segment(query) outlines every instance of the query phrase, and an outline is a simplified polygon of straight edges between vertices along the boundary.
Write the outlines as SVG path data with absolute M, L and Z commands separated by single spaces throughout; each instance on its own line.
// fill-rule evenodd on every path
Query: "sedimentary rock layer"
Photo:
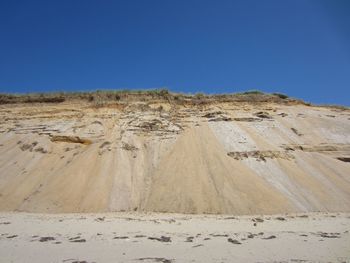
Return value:
M 146 101 L 117 102 L 97 107 L 91 102 L 72 101 L 44 103 L 9 104 L 0 106 L 0 211 L 60 212 L 148 211 L 195 213 L 259 214 L 316 211 L 350 211 L 350 111 L 345 109 L 318 107 L 301 104 L 286 104 L 271 102 L 260 103 L 213 101 L 203 104 L 181 105 L 165 100 L 150 100 Z

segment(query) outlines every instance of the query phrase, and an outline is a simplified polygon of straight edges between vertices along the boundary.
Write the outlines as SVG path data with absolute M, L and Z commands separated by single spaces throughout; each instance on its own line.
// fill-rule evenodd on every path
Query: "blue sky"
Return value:
M 226 93 L 257 89 L 268 92 L 281 92 L 316 103 L 326 103 L 350 105 L 350 1 L 344 0 L 315 1 L 311 0 L 259 0 L 255 1 L 195 0 L 165 0 L 85 1 L 71 0 L 47 1 L 12 1 L 0 1 L 0 92 L 81 91 L 99 89 L 130 88 L 150 88 L 167 87 L 173 91 L 191 92 Z

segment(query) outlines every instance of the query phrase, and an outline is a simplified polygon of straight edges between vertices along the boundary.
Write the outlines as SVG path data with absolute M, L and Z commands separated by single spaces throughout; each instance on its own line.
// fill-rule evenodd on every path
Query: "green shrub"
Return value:
M 276 96 L 282 99 L 286 99 L 289 97 L 287 95 L 280 93 L 272 93 L 272 95 Z
M 169 93 L 168 89 L 164 88 L 159 90 L 159 94 L 162 96 L 167 96 Z
M 254 94 L 257 95 L 263 95 L 264 93 L 264 92 L 257 90 L 251 90 L 244 92 L 241 94 L 248 95 Z
M 200 99 L 205 97 L 205 95 L 203 93 L 199 92 L 197 93 L 193 96 L 197 99 Z

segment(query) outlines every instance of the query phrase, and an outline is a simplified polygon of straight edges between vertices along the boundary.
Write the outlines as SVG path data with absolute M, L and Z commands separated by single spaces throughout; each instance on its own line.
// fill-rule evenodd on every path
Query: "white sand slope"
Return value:
M 251 104 L 241 102 L 229 103 L 220 102 L 203 105 L 181 106 L 165 102 L 135 102 L 99 108 L 78 101 L 55 104 L 17 104 L 0 106 L 0 211 L 48 212 L 52 213 L 73 212 L 143 211 L 190 213 L 269 214 L 291 212 L 350 212 L 350 111 L 343 109 L 267 103 Z

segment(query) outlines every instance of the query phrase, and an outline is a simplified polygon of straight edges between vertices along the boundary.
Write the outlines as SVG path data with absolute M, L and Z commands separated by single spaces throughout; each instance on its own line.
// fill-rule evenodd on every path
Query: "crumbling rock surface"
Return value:
M 235 159 L 236 160 L 242 160 L 248 158 L 253 158 L 257 160 L 258 161 L 266 161 L 266 159 L 276 159 L 276 158 L 289 160 L 293 159 L 293 155 L 290 154 L 286 152 L 278 151 L 251 151 L 247 152 L 229 152 L 227 155 Z
M 233 118 L 234 121 L 250 122 L 259 122 L 263 120 L 259 118 L 247 117 L 240 117 L 238 118 Z
M 265 119 L 272 119 L 272 118 L 269 113 L 261 111 L 260 112 L 254 113 L 254 115 L 260 118 Z
M 78 136 L 69 136 L 59 135 L 55 135 L 50 138 L 52 142 L 62 142 L 73 143 L 77 143 L 87 145 L 91 144 L 92 142 L 91 140 L 83 138 L 81 138 Z
M 350 131 L 350 110 L 305 105 L 296 101 L 276 97 L 248 95 L 225 97 L 199 96 L 195 99 L 180 95 L 176 97 L 165 93 L 131 94 L 115 94 L 103 103 L 104 94 L 98 94 L 90 100 L 88 96 L 73 100 L 68 98 L 63 102 L 27 102 L 22 98 L 5 96 L 0 107 L 0 211 L 20 211 L 52 213 L 81 212 L 141 211 L 190 213 L 251 214 L 265 214 L 322 211 L 350 211 Z

